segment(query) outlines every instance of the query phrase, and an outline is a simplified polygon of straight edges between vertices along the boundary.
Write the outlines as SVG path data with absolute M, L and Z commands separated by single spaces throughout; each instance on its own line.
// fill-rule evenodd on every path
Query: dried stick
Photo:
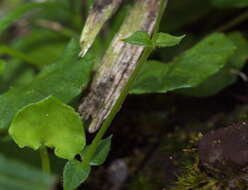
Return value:
M 161 1 L 157 0 L 136 0 L 134 7 L 130 11 L 129 15 L 124 22 L 120 30 L 114 38 L 109 48 L 104 56 L 100 67 L 94 77 L 88 93 L 83 100 L 82 104 L 79 107 L 79 112 L 84 120 L 91 120 L 89 128 L 89 132 L 94 132 L 101 126 L 102 122 L 106 119 L 126 85 L 130 77 L 134 71 L 141 55 L 145 47 L 132 45 L 122 41 L 124 39 L 130 36 L 137 31 L 146 31 L 151 35 L 155 26 L 159 11 Z
M 119 6 L 121 4 L 122 0 L 96 0 L 92 8 L 86 21 L 85 26 L 82 32 L 80 40 L 81 51 L 79 55 L 82 57 L 84 56 L 92 45 L 94 41 L 95 38 L 100 31 L 104 24 L 112 15 Z

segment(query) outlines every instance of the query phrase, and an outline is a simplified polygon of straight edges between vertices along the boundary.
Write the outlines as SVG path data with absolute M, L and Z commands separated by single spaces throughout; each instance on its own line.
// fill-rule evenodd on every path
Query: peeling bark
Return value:
M 114 38 L 109 48 L 104 56 L 100 67 L 94 77 L 88 93 L 84 98 L 81 105 L 79 107 L 79 112 L 84 120 L 90 120 L 89 132 L 94 132 L 101 126 L 102 122 L 106 119 L 126 85 L 129 79 L 136 67 L 140 57 L 145 47 L 132 45 L 122 41 L 127 38 L 137 31 L 146 31 L 151 35 L 153 31 L 159 11 L 160 4 L 160 0 L 136 0 L 134 7 L 130 11 L 129 15 L 124 22 L 119 32 Z
M 120 5 L 122 1 L 123 0 L 96 0 L 92 8 L 86 21 L 85 26 L 82 32 L 80 40 L 80 45 L 82 49 L 79 56 L 83 57 L 87 52 L 93 43 L 95 38 L 101 29 L 104 24 L 111 16 Z

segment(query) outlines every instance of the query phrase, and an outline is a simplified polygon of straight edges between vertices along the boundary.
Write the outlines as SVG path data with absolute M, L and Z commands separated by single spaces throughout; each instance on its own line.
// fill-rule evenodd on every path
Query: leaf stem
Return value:
M 47 174 L 50 174 L 50 161 L 48 152 L 46 147 L 42 146 L 41 148 L 40 146 L 40 151 L 41 165 L 43 172 Z
M 101 127 L 94 138 L 91 144 L 87 153 L 84 157 L 83 163 L 81 163 L 85 166 L 89 165 L 89 163 L 94 154 L 96 150 L 96 149 L 108 128 L 110 127 L 111 123 L 120 109 L 122 104 L 126 98 L 129 92 L 130 87 L 132 86 L 135 79 L 137 75 L 145 61 L 146 61 L 153 50 L 153 48 L 151 47 L 146 47 L 144 51 L 133 73 L 129 79 L 128 82 L 123 90 L 120 95 L 109 115 L 103 123 Z M 158 17 L 156 23 L 154 30 L 152 40 L 156 38 L 157 31 L 158 33 L 160 23 L 167 4 L 167 0 L 160 0 L 161 4 Z
M 17 58 L 26 62 L 33 65 L 41 65 L 40 63 L 27 56 L 23 53 L 12 48 L 4 45 L 0 45 L 0 53 L 2 54 L 6 54 L 13 57 Z
M 58 33 L 67 37 L 72 38 L 78 39 L 79 37 L 78 33 L 75 31 L 62 25 L 59 23 L 54 21 L 46 20 L 41 19 L 36 21 L 36 25 L 40 26 L 41 27 L 48 29 L 52 31 L 58 32 Z
M 235 26 L 243 22 L 248 19 L 248 11 L 246 11 L 244 12 L 230 21 L 226 24 L 222 26 L 221 26 L 215 31 L 222 32 L 234 27 Z

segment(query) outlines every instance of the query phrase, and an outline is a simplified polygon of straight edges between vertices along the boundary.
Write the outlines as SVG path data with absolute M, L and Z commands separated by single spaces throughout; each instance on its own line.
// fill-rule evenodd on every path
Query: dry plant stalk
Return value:
M 155 26 L 159 12 L 161 0 L 136 0 L 134 5 L 119 31 L 114 38 L 102 60 L 101 64 L 96 73 L 91 84 L 88 94 L 84 98 L 81 105 L 79 107 L 79 112 L 84 120 L 90 120 L 89 132 L 94 132 L 101 126 L 102 122 L 106 119 L 126 85 L 129 79 L 136 67 L 144 49 L 144 46 L 136 46 L 123 42 L 123 40 L 131 36 L 135 31 L 146 31 L 151 35 Z
M 80 45 L 82 49 L 79 56 L 83 57 L 87 52 L 93 43 L 95 38 L 100 31 L 104 24 L 118 8 L 123 0 L 96 0 L 92 8 L 86 21 L 84 30 L 82 32 L 80 40 Z

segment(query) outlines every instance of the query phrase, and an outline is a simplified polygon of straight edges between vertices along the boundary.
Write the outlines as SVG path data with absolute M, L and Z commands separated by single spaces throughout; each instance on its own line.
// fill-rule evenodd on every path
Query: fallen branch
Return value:
M 118 8 L 122 1 L 123 0 L 96 0 L 92 8 L 86 21 L 85 26 L 82 32 L 80 40 L 80 45 L 82 49 L 81 48 L 80 56 L 83 57 L 87 52 L 93 43 L 95 39 L 95 38 L 100 31 L 104 24 L 112 15 Z
M 108 116 L 122 92 L 125 88 L 129 80 L 136 68 L 139 60 L 144 50 L 144 46 L 136 46 L 123 42 L 123 40 L 131 36 L 135 31 L 146 31 L 151 35 L 155 27 L 162 1 L 154 0 L 137 0 L 134 5 L 119 31 L 114 38 L 102 60 L 102 62 L 94 77 L 88 93 L 84 98 L 81 105 L 79 107 L 79 111 L 83 119 L 90 120 L 89 132 L 95 132 L 102 124 L 102 123 Z

